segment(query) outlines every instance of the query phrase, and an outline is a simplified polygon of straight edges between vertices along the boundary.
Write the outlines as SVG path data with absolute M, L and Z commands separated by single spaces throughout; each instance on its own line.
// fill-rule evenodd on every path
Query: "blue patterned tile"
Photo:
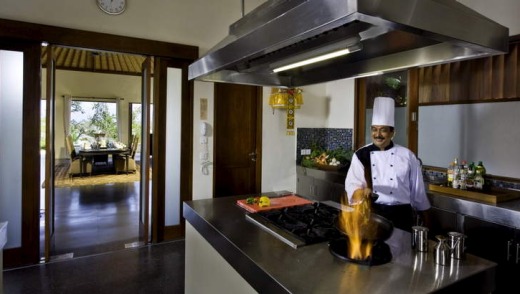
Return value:
M 300 164 L 302 156 L 301 153 L 301 149 L 312 149 L 316 146 L 322 149 L 333 150 L 340 148 L 351 150 L 353 145 L 352 143 L 353 139 L 352 137 L 353 131 L 352 129 L 340 128 L 297 128 L 297 164 Z

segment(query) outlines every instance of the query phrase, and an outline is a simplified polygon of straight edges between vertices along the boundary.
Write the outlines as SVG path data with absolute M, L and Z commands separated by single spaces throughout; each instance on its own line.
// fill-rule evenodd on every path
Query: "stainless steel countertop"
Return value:
M 428 196 L 433 207 L 456 213 L 462 216 L 471 216 L 486 221 L 515 228 L 520 228 L 520 200 L 512 200 L 494 204 L 475 200 L 471 200 L 451 195 L 438 192 L 434 192 L 428 191 Z
M 387 241 L 394 257 L 390 263 L 376 266 L 365 266 L 339 260 L 330 253 L 326 242 L 294 249 L 245 219 L 246 211 L 235 204 L 237 199 L 242 199 L 247 196 L 231 197 L 199 200 L 184 202 L 183 207 L 184 217 L 226 260 L 247 281 L 259 292 L 282 293 L 426 293 L 442 289 L 451 288 L 468 290 L 474 288 L 475 293 L 489 293 L 493 288 L 496 263 L 468 254 L 465 260 L 459 261 L 452 266 L 438 266 L 433 261 L 433 250 L 435 242 L 430 241 L 430 250 L 426 253 L 415 253 L 410 247 L 410 233 L 394 228 L 394 233 Z M 283 193 L 261 193 L 273 196 Z

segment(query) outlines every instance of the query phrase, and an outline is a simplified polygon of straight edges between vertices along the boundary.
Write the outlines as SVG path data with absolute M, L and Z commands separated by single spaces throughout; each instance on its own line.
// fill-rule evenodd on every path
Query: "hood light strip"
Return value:
M 314 57 L 293 63 L 286 65 L 274 68 L 272 72 L 276 73 L 303 66 L 319 62 L 338 57 L 342 56 L 358 51 L 362 49 L 362 44 L 358 42 L 358 44 L 339 50 L 325 54 Z

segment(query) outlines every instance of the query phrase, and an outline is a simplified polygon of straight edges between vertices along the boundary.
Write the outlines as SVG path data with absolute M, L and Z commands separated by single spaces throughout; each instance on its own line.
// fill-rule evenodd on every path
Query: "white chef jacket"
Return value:
M 380 149 L 373 144 L 366 145 L 355 152 L 352 158 L 345 182 L 345 188 L 349 201 L 352 205 L 352 196 L 355 190 L 368 187 L 365 177 L 365 168 L 359 156 L 367 156 L 369 153 L 371 170 L 372 188 L 373 193 L 380 195 L 376 203 L 389 205 L 410 204 L 415 209 L 420 211 L 429 209 L 431 206 L 426 194 L 420 163 L 415 154 L 408 149 L 392 142 L 384 151 Z

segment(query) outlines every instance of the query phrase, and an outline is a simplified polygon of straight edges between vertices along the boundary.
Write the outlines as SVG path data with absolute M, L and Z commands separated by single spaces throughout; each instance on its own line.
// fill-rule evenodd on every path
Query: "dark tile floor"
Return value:
M 77 258 L 10 270 L 4 270 L 4 294 L 34 294 L 38 293 L 61 294 L 69 293 L 76 294 L 100 294 L 107 293 L 114 294 L 123 293 L 127 294 L 136 293 L 184 293 L 184 240 L 179 240 L 152 245 Z
M 139 182 L 59 188 L 55 188 L 55 229 L 53 246 L 51 248 L 51 254 L 52 258 L 72 253 L 74 257 L 86 256 L 116 250 L 124 249 L 126 245 L 138 242 L 139 226 Z
M 83 294 L 108 293 L 112 294 L 123 293 L 184 293 L 184 240 L 174 241 L 144 246 L 138 242 L 139 192 L 139 182 L 133 183 L 60 188 L 55 188 L 55 242 L 51 249 L 51 261 L 45 264 L 7 270 L 3 271 L 4 294 L 30 293 L 64 293 Z

